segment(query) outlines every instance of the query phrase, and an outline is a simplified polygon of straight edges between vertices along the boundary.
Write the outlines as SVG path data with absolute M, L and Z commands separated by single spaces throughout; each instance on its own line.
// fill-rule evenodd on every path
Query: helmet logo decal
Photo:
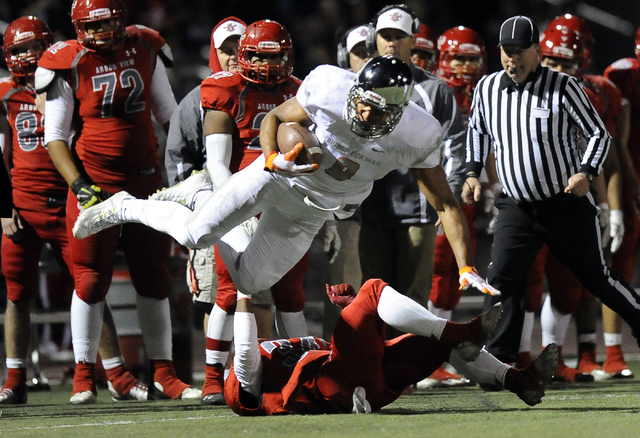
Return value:
M 386 105 L 386 99 L 378 94 L 370 90 L 364 91 L 363 98 L 365 101 L 369 101 L 374 104 L 383 109 Z
M 98 8 L 100 9 L 96 9 L 89 12 L 89 17 L 92 19 L 103 19 L 111 17 L 111 12 L 109 8 Z
M 258 43 L 258 50 L 267 52 L 268 51 L 280 51 L 280 45 L 278 42 L 270 41 L 262 41 Z
M 26 31 L 22 32 L 18 31 L 14 37 L 14 44 L 18 44 L 22 41 L 23 41 L 35 38 L 35 33 L 32 31 Z

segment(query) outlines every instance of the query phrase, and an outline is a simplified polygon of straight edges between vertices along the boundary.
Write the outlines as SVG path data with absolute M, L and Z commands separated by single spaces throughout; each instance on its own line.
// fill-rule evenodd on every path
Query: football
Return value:
M 295 122 L 280 123 L 277 133 L 277 142 L 280 153 L 288 153 L 296 144 L 300 142 L 304 144 L 304 149 L 298 156 L 295 161 L 296 164 L 320 164 L 322 159 L 322 151 L 319 141 L 313 132 L 307 128 Z

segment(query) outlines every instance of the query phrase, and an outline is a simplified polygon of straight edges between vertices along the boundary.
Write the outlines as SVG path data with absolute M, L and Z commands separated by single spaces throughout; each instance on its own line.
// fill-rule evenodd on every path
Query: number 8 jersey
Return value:
M 0 80 L 0 98 L 2 105 L 0 112 L 6 116 L 11 128 L 12 143 L 9 147 L 5 147 L 5 153 L 11 164 L 12 183 L 14 194 L 14 203 L 17 208 L 31 210 L 35 208 L 42 209 L 45 205 L 34 206 L 34 200 L 33 195 L 44 196 L 44 201 L 49 197 L 65 197 L 67 192 L 67 185 L 54 166 L 44 146 L 44 116 L 37 110 L 35 102 L 35 90 L 17 83 L 12 79 L 8 77 Z
M 159 56 L 164 61 L 170 61 L 165 41 L 156 31 L 140 26 L 128 26 L 126 40 L 113 52 L 103 55 L 86 50 L 75 40 L 56 43 L 44 53 L 38 67 L 54 71 L 66 81 L 73 91 L 75 98 L 74 114 L 76 118 L 74 127 L 79 134 L 74 147 L 87 172 L 95 181 L 115 182 L 131 174 L 136 174 L 157 167 L 157 141 L 152 124 L 151 110 L 161 124 L 167 121 L 176 105 L 168 82 L 161 89 L 151 80 L 165 75 L 154 75 L 157 69 L 165 67 L 157 65 Z M 171 96 L 164 101 L 156 97 L 163 95 Z M 47 136 L 47 142 L 56 139 Z

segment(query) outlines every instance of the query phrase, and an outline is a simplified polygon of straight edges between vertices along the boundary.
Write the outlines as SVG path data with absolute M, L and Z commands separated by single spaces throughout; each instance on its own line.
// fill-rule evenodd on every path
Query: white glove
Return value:
M 258 224 L 258 219 L 257 217 L 253 217 L 249 219 L 240 224 L 240 225 L 246 232 L 249 236 L 253 236 L 257 228 Z
M 318 169 L 319 165 L 317 164 L 295 164 L 296 159 L 304 147 L 303 143 L 298 143 L 288 152 L 284 154 L 273 152 L 267 158 L 265 164 L 265 170 L 277 173 L 283 176 L 290 177 L 313 173 Z
M 497 296 L 501 295 L 500 291 L 493 287 L 485 280 L 480 276 L 474 267 L 468 266 L 463 267 L 459 272 L 460 277 L 459 280 L 460 286 L 460 290 L 465 290 L 470 287 L 474 287 L 483 293 L 488 294 L 493 296 Z
M 483 191 L 483 208 L 484 212 L 488 214 L 490 218 L 490 221 L 488 225 L 486 230 L 487 234 L 493 234 L 499 211 L 495 206 L 495 199 L 502 190 L 501 183 L 494 183 L 490 188 Z
M 341 245 L 341 240 L 337 230 L 337 224 L 335 220 L 329 220 L 325 222 L 324 250 L 325 254 L 326 254 L 328 263 L 332 264 L 336 259 L 340 249 Z
M 601 230 L 602 240 L 602 244 L 603 248 L 607 246 L 610 242 L 612 236 L 610 226 L 610 206 L 606 203 L 601 203 L 597 206 L 600 210 L 598 217 L 599 219 L 599 225 Z
M 624 228 L 623 215 L 623 211 L 621 210 L 615 209 L 610 211 L 610 225 L 611 247 L 611 252 L 614 253 L 618 250 L 622 242 L 625 230 Z

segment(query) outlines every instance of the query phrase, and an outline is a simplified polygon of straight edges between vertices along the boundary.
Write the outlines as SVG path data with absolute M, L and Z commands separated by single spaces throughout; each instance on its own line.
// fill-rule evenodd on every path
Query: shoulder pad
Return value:
M 49 47 L 43 54 L 38 63 L 39 66 L 54 70 L 61 70 L 70 69 L 72 64 L 78 53 L 84 49 L 74 40 L 68 40 L 70 41 L 59 42 Z
M 34 80 L 35 78 L 35 87 L 37 93 L 41 93 L 46 91 L 53 81 L 56 75 L 56 71 L 42 67 L 38 67 L 36 70 Z
M 234 86 L 240 83 L 244 79 L 239 74 L 226 71 L 221 71 L 213 74 L 207 78 L 203 81 L 202 86 L 209 87 L 209 86 L 218 87 L 229 87 Z

